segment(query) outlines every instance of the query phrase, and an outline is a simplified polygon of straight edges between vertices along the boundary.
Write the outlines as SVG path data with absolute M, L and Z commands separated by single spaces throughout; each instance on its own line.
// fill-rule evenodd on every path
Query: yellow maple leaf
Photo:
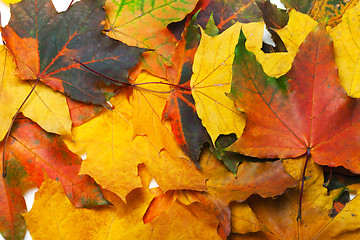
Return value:
M 79 155 L 86 154 L 86 158 L 82 164 L 80 174 L 87 174 L 93 177 L 102 187 L 115 193 L 124 200 L 127 194 L 132 190 L 141 186 L 141 182 L 139 177 L 137 168 L 138 164 L 143 163 L 155 178 L 158 184 L 165 190 L 186 188 L 198 190 L 204 190 L 206 177 L 193 165 L 189 165 L 189 161 L 176 143 L 171 141 L 175 141 L 161 121 L 161 119 L 154 118 L 149 122 L 147 117 L 152 117 L 153 111 L 157 107 L 157 103 L 151 99 L 152 94 L 149 94 L 148 98 L 142 100 L 141 113 L 135 110 L 139 115 L 136 114 L 134 118 L 132 113 L 133 107 L 132 102 L 139 103 L 131 98 L 129 103 L 126 94 L 121 93 L 109 101 L 115 108 L 111 111 L 106 109 L 98 116 L 80 126 L 73 128 L 73 140 L 64 139 L 70 150 L 71 150 Z M 142 127 L 141 128 L 151 136 L 137 136 L 134 127 L 134 122 Z M 168 147 L 178 153 L 183 157 L 177 157 L 166 151 Z M 163 136 L 158 133 L 163 127 L 165 132 Z M 155 145 L 159 148 L 155 148 L 152 140 L 156 143 L 166 145 Z M 145 75 L 147 73 L 142 73 L 140 79 Z M 150 124 L 151 122 L 155 124 L 155 128 Z M 142 95 L 143 90 L 137 94 Z M 148 94 L 145 90 L 144 94 Z
M 139 87 L 134 89 L 133 112 L 135 135 L 146 135 L 159 153 L 163 149 L 165 149 L 173 155 L 173 156 L 188 159 L 176 142 L 174 136 L 172 135 L 171 128 L 167 122 L 162 120 L 162 113 L 165 107 L 168 96 L 169 97 L 171 90 L 171 86 L 162 83 L 167 83 L 167 81 L 152 75 L 146 72 L 142 72 L 136 80 L 135 84 Z
M 35 239 L 49 239 L 49 235 L 53 239 L 95 239 L 151 239 L 152 234 L 152 229 L 151 225 L 145 225 L 142 220 L 142 217 L 153 196 L 149 191 L 140 188 L 133 191 L 126 199 L 129 204 L 125 204 L 119 197 L 109 192 L 104 192 L 105 196 L 114 206 L 103 206 L 99 208 L 88 209 L 84 208 L 77 208 L 73 206 L 66 196 L 60 182 L 46 178 L 36 194 L 33 208 L 27 213 L 23 214 L 32 237 Z
M 328 32 L 332 38 L 334 43 L 335 61 L 338 67 L 339 71 L 339 75 L 340 81 L 342 85 L 349 95 L 356 98 L 360 98 L 360 65 L 359 61 L 360 55 L 360 48 L 359 44 L 360 32 L 359 30 L 360 26 L 360 2 L 355 7 L 348 9 L 345 13 L 342 18 L 342 22 Z
M 151 173 L 164 191 L 171 189 L 181 189 L 183 188 L 197 190 L 204 190 L 206 177 L 201 172 L 195 165 L 191 163 L 189 158 L 181 149 L 177 143 L 172 133 L 170 123 L 162 119 L 162 114 L 169 96 L 171 88 L 169 85 L 158 83 L 169 83 L 165 80 L 154 76 L 146 72 L 142 72 L 136 80 L 137 87 L 134 90 L 134 97 L 132 101 L 133 122 L 135 131 L 134 134 L 146 136 L 159 154 L 161 158 L 155 158 L 148 162 L 144 162 L 147 168 Z
M 63 135 L 67 135 L 71 134 L 71 127 L 72 123 L 67 104 L 66 97 L 62 94 L 53 90 L 45 85 L 39 82 L 34 91 L 21 109 L 21 112 L 27 117 L 38 123 L 41 127 L 47 131 Z M 0 132 L 0 139 L 3 139 L 7 132 L 13 117 L 22 103 L 30 92 L 35 83 L 34 81 L 23 81 L 14 75 L 16 66 L 9 54 L 4 46 L 0 46 L 0 73 L 1 77 L 0 86 L 0 119 L 1 123 Z
M 257 38 L 246 41 L 246 48 L 255 54 L 257 59 L 261 64 L 265 73 L 269 76 L 275 77 L 279 77 L 287 73 L 291 68 L 293 60 L 297 53 L 300 44 L 304 41 L 306 37 L 318 24 L 317 22 L 307 15 L 296 11 L 293 8 L 289 13 L 289 20 L 287 26 L 279 30 L 275 29 L 276 33 L 280 36 L 288 52 L 265 53 L 261 50 L 262 46 L 263 23 L 258 23 L 256 30 L 254 29 L 255 34 L 261 34 L 261 38 Z
M 240 138 L 245 124 L 245 118 L 239 110 L 235 106 L 232 100 L 225 95 L 230 92 L 232 76 L 232 65 L 234 57 L 234 52 L 242 24 L 237 23 L 218 36 L 213 37 L 209 36 L 202 30 L 202 37 L 194 59 L 193 70 L 193 74 L 191 78 L 190 84 L 192 91 L 192 95 L 195 101 L 196 109 L 198 115 L 202 121 L 203 126 L 206 128 L 214 144 L 217 138 L 220 134 L 229 134 L 234 133 Z
M 39 190 L 36 194 L 34 204 L 31 210 L 27 213 L 23 214 L 31 235 L 35 239 L 48 239 L 50 235 L 52 239 L 89 239 L 147 239 L 177 239 L 181 238 L 188 239 L 220 239 L 217 233 L 217 223 L 216 218 L 196 207 L 188 206 L 176 202 L 165 212 L 161 214 L 149 224 L 143 224 L 143 216 L 148 206 L 154 195 L 150 193 L 148 189 L 141 188 L 133 190 L 126 198 L 127 204 L 111 192 L 105 191 L 104 195 L 113 205 L 90 209 L 80 208 L 75 208 L 67 198 L 60 183 L 46 178 Z M 204 215 L 210 216 L 204 220 Z
M 126 196 L 132 189 L 141 187 L 141 182 L 137 172 L 137 164 L 144 162 L 145 158 L 151 158 L 158 157 L 151 144 L 148 143 L 146 139 L 141 137 L 133 138 L 134 134 L 131 117 L 131 106 L 124 94 L 120 94 L 111 99 L 111 104 L 115 107 L 112 111 L 105 109 L 100 115 L 85 123 L 77 127 L 73 128 L 73 141 L 66 140 L 66 143 L 71 150 L 79 155 L 86 154 L 86 160 L 82 162 L 81 170 L 81 174 L 87 174 L 91 176 L 103 187 L 117 194 L 124 200 Z

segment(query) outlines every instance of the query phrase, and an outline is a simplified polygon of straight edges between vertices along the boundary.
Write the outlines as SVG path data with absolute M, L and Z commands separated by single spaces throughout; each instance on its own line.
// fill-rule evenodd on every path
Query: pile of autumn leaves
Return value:
M 287 26 L 275 30 L 287 52 L 263 53 L 263 22 L 237 23 L 220 33 L 211 15 L 204 30 L 196 24 L 202 13 L 192 12 L 198 1 L 158 1 L 159 7 L 148 3 L 107 1 L 103 12 L 104 1 L 84 0 L 75 4 L 66 12 L 58 14 L 48 0 L 24 0 L 12 7 L 12 20 L 2 31 L 6 44 L 1 50 L 0 115 L 2 122 L 0 132 L 3 139 L 19 107 L 36 84 L 35 88 L 12 126 L 5 152 L 6 176 L 0 180 L 0 232 L 7 239 L 22 239 L 27 225 L 33 239 L 98 239 L 249 239 L 350 239 L 358 235 L 360 213 L 357 196 L 334 217 L 328 215 L 341 189 L 326 192 L 321 164 L 333 167 L 341 166 L 360 174 L 358 161 L 360 113 L 357 98 L 359 91 L 358 48 L 360 4 L 348 9 L 342 16 L 342 22 L 333 28 L 322 26 L 308 15 L 289 9 Z M 28 214 L 21 192 L 33 183 L 39 187 L 33 207 Z M 186 23 L 181 40 L 176 41 L 165 25 L 184 19 Z M 303 191 L 301 221 L 297 221 L 299 202 L 299 188 L 306 157 L 310 156 L 306 171 L 306 179 Z M 154 178 L 160 187 L 149 189 L 150 181 Z M 350 185 L 348 191 L 356 193 L 359 185 Z M 277 19 L 272 15 L 263 9 L 264 18 Z M 145 26 L 135 26 L 137 17 Z M 0 144 L 2 157 L 5 140 Z M 275 8 L 267 2 L 264 8 Z M 75 30 L 71 27 L 82 22 Z

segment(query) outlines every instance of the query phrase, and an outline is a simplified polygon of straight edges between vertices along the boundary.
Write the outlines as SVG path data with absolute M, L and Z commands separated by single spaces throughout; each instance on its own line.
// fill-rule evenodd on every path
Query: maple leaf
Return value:
M 269 0 L 258 2 L 251 0 L 131 1 L 107 0 L 103 11 L 104 0 L 83 0 L 59 15 L 48 0 L 25 0 L 13 7 L 10 25 L 2 29 L 9 51 L 17 66 L 18 79 L 13 74 L 15 67 L 8 56 L 0 51 L 0 62 L 4 67 L 0 88 L 0 102 L 5 128 L 19 107 L 22 94 L 30 91 L 36 79 L 36 88 L 22 111 L 43 127 L 23 117 L 15 121 L 6 152 L 8 175 L 0 181 L 0 193 L 8 192 L 0 212 L 7 218 L 0 218 L 0 231 L 7 238 L 22 239 L 26 225 L 20 214 L 27 210 L 21 193 L 25 185 L 41 185 L 32 210 L 24 215 L 32 236 L 37 239 L 52 238 L 91 239 L 179 239 L 293 239 L 308 238 L 319 239 L 356 237 L 358 233 L 358 198 L 346 203 L 337 200 L 341 189 L 329 192 L 324 188 L 321 168 L 312 161 L 328 166 L 344 166 L 354 172 L 360 172 L 358 161 L 360 114 L 358 100 L 347 96 L 339 83 L 330 39 L 324 30 L 311 16 L 319 21 L 329 20 L 330 27 L 337 24 L 342 15 L 344 23 L 329 31 L 332 35 L 356 28 L 358 22 L 355 10 L 346 10 L 359 1 L 284 0 L 285 4 L 301 10 L 304 14 L 292 10 L 288 12 L 277 9 Z M 274 28 L 272 35 L 277 46 L 268 50 L 263 42 L 264 22 L 246 24 L 237 22 L 259 21 L 262 15 L 267 27 Z M 42 121 L 43 115 L 30 109 L 36 104 L 31 98 L 39 98 L 55 118 Z M 49 90 L 50 95 L 40 95 L 43 87 L 40 80 L 69 96 Z M 69 111 L 73 126 L 73 136 L 58 136 L 42 130 L 63 134 L 70 133 Z M 307 157 L 285 160 L 274 160 L 254 158 L 299 157 L 306 153 Z M 301 177 L 306 188 L 286 189 L 295 185 Z M 342 72 L 340 51 L 338 46 L 334 56 Z M 66 124 L 59 123 L 57 115 L 65 112 Z M 149 190 L 149 184 L 154 178 L 160 187 Z M 86 210 L 74 207 L 109 204 Z M 299 208 L 303 210 L 301 222 L 295 219 Z M 61 110 L 51 106 L 54 102 L 61 102 Z M 348 186 L 350 192 L 360 190 L 357 186 Z M 84 162 L 73 153 L 86 155 Z M 238 152 L 229 152 L 226 148 L 239 138 L 229 149 Z M 116 91 L 110 84 L 121 85 Z M 247 123 L 243 134 L 245 114 Z M 137 46 L 153 50 L 147 52 Z M 27 87 L 20 91 L 19 84 Z M 358 58 L 355 50 L 352 59 Z M 61 96 L 58 101 L 52 95 Z M 60 182 L 49 180 L 45 175 Z M 337 208 L 330 217 L 329 212 Z M 212 138 L 211 144 L 206 131 Z M 106 104 L 112 108 L 102 108 Z M 354 79 L 347 77 L 354 84 Z
M 134 126 L 136 135 L 146 135 L 159 153 L 162 149 L 166 149 L 172 156 L 187 159 L 187 157 L 178 145 L 176 139 L 173 134 L 168 122 L 163 120 L 163 112 L 167 103 L 167 100 L 172 90 L 170 85 L 166 80 L 158 78 L 147 73 L 145 72 L 140 74 L 135 83 L 138 87 L 134 90 L 133 112 Z M 195 165 L 198 161 L 199 147 L 196 149 L 188 149 L 195 152 L 197 156 L 191 155 Z M 201 144 L 195 142 L 195 144 Z
M 132 118 L 132 99 L 127 99 L 125 92 L 121 92 L 109 101 L 113 107 L 112 111 L 104 109 L 102 113 L 81 126 L 73 128 L 73 140 L 65 140 L 66 144 L 71 150 L 79 155 L 86 154 L 87 158 L 82 164 L 80 173 L 90 175 L 103 187 L 115 193 L 124 200 L 127 194 L 135 188 L 141 187 L 141 182 L 137 172 L 137 165 L 144 162 L 146 166 L 156 179 L 156 181 L 166 189 L 171 188 L 187 188 L 201 190 L 205 188 L 205 178 L 194 166 L 190 167 L 187 160 L 171 156 L 170 154 L 163 150 L 159 154 L 149 140 L 144 136 L 134 136 L 134 126 L 133 122 L 138 120 Z M 173 148 L 179 149 L 178 145 L 174 145 Z M 98 138 L 93 138 L 95 134 Z
M 238 36 L 241 28 L 241 24 L 236 24 L 216 37 L 209 37 L 202 30 L 202 37 L 199 47 L 195 56 L 193 69 L 194 73 L 191 78 L 190 84 L 192 94 L 194 98 L 197 112 L 202 121 L 202 123 L 209 133 L 212 139 L 214 146 L 216 140 L 220 134 L 227 134 L 234 133 L 238 136 L 241 136 L 245 122 L 244 118 L 231 101 L 225 94 L 229 92 L 231 87 L 233 54 Z M 211 47 L 212 51 L 205 51 Z
M 260 62 L 266 74 L 273 77 L 279 77 L 287 73 L 291 68 L 292 63 L 298 51 L 299 46 L 303 42 L 306 37 L 318 24 L 317 22 L 307 15 L 296 11 L 292 9 L 289 13 L 289 20 L 287 25 L 283 28 L 274 30 L 279 36 L 283 42 L 283 43 L 286 48 L 286 52 L 280 52 L 264 53 L 262 49 L 263 44 L 262 42 L 264 25 L 261 23 L 257 23 L 257 27 L 253 29 L 253 34 L 250 38 L 247 34 L 248 41 L 246 41 L 246 49 L 252 52 L 256 55 L 256 59 Z
M 230 233 L 230 215 L 229 204 L 233 201 L 245 201 L 251 194 L 258 194 L 264 197 L 275 196 L 284 192 L 286 188 L 295 186 L 297 182 L 284 171 L 280 161 L 265 163 L 254 163 L 244 162 L 238 168 L 236 179 L 233 174 L 220 162 L 209 151 L 205 151 L 201 159 L 200 164 L 204 173 L 207 178 L 205 191 L 171 190 L 157 196 L 151 203 L 144 216 L 144 222 L 150 222 L 166 210 L 178 199 L 185 204 L 189 205 L 195 202 L 200 203 L 217 217 L 219 225 L 218 233 L 224 240 Z M 268 187 L 271 182 L 272 188 Z M 161 184 L 158 185 L 162 188 Z
M 78 239 L 83 239 L 84 234 L 90 239 L 160 239 L 169 238 L 169 236 L 180 237 L 196 236 L 200 239 L 218 239 L 216 232 L 216 221 L 211 215 L 203 211 L 176 202 L 168 211 L 160 216 L 150 224 L 143 224 L 142 217 L 149 203 L 154 195 L 145 188 L 139 188 L 132 191 L 126 198 L 127 205 L 117 196 L 107 191 L 104 191 L 105 196 L 110 200 L 113 206 L 105 206 L 95 209 L 76 209 L 67 199 L 62 188 L 58 182 L 47 179 L 36 194 L 33 207 L 24 217 L 28 225 L 31 235 L 35 238 L 40 239 L 44 239 L 44 232 L 51 234 L 52 238 L 57 239 L 65 238 Z M 207 219 L 203 218 L 204 215 L 210 215 Z
M 347 96 L 338 81 L 337 70 L 334 62 L 331 42 L 324 29 L 320 26 L 310 33 L 299 49 L 298 53 L 294 60 L 292 69 L 286 77 L 290 80 L 270 78 L 266 75 L 252 53 L 248 52 L 245 48 L 245 39 L 242 33 L 239 39 L 239 43 L 236 50 L 233 70 L 234 76 L 230 97 L 234 100 L 237 107 L 244 110 L 247 115 L 246 127 L 244 133 L 238 141 L 233 144 L 230 148 L 243 154 L 263 158 L 269 157 L 276 158 L 285 158 L 301 156 L 307 152 L 311 154 L 316 163 L 331 166 L 343 166 L 354 172 L 359 172 L 360 168 L 357 162 L 357 149 L 359 149 L 359 141 L 355 140 L 358 136 L 360 111 L 358 101 Z
M 105 104 L 104 89 L 101 88 L 101 80 L 107 84 L 114 82 L 99 77 L 91 72 L 82 69 L 79 63 L 75 63 L 71 58 L 77 59 L 85 65 L 98 72 L 105 72 L 110 77 L 127 81 L 128 70 L 137 64 L 140 54 L 146 50 L 138 48 L 131 47 L 100 34 L 103 27 L 102 22 L 105 17 L 103 6 L 104 0 L 87 0 L 75 3 L 66 12 L 57 13 L 50 0 L 26 0 L 10 6 L 12 14 L 9 24 L 2 31 L 4 39 L 17 65 L 19 78 L 27 80 L 37 79 L 57 90 L 63 92 L 76 100 L 98 104 Z
M 173 133 L 177 142 L 181 147 L 182 149 L 193 161 L 198 167 L 198 160 L 203 144 L 209 141 L 208 135 L 196 111 L 194 99 L 192 95 L 191 82 L 190 82 L 193 72 L 192 68 L 193 68 L 194 57 L 199 45 L 200 39 L 200 35 L 198 27 L 194 24 L 198 14 L 195 14 L 189 24 L 185 29 L 179 42 L 171 58 L 173 65 L 167 69 L 167 78 L 172 87 L 162 114 L 162 118 L 171 120 L 172 133 Z
M 21 238 L 25 233 L 25 224 L 21 216 L 22 212 L 26 211 L 25 202 L 20 192 L 27 186 L 35 184 L 39 187 L 43 180 L 45 174 L 53 179 L 60 181 L 70 201 L 77 207 L 89 207 L 97 205 L 101 205 L 109 203 L 103 196 L 99 187 L 92 178 L 86 175 L 77 175 L 80 169 L 81 158 L 69 151 L 59 136 L 44 131 L 35 123 L 26 118 L 22 118 L 15 121 L 7 144 L 6 159 L 7 176 L 0 179 L 1 207 L 1 223 L 0 228 L 3 235 L 8 238 Z M 0 158 L 3 159 L 4 140 L 0 144 Z
M 122 41 L 129 45 L 143 47 L 151 49 L 155 49 L 155 52 L 165 59 L 169 59 L 176 45 L 176 40 L 171 33 L 166 27 L 169 23 L 179 21 L 183 19 L 187 13 L 191 12 L 195 6 L 197 2 L 196 0 L 186 1 L 178 1 L 180 0 L 168 1 L 164 0 L 158 1 L 131 1 L 107 0 L 105 6 L 106 14 L 107 14 L 104 32 L 110 37 Z
M 354 7 L 345 12 L 342 18 L 342 22 L 331 30 L 330 29 L 329 34 L 334 42 L 335 60 L 337 65 L 339 69 L 339 77 L 342 85 L 349 95 L 356 98 L 360 97 L 360 76 L 359 65 L 357 61 L 360 55 L 359 47 L 357 40 L 360 36 L 359 31 L 357 31 L 359 24 L 360 20 L 359 16 L 360 8 L 360 3 Z
M 42 84 L 39 84 L 22 108 L 21 111 L 24 115 L 35 121 L 47 131 L 59 134 L 67 135 L 71 134 L 71 121 L 65 97 L 60 93 L 54 91 L 48 87 Z M 0 63 L 1 67 L 0 74 L 2 77 L 0 83 L 0 104 L 1 108 L 0 117 L 2 123 L 0 130 L 0 139 L 4 138 L 12 121 L 13 116 L 16 114 L 23 101 L 31 90 L 34 83 L 22 81 L 14 75 L 15 69 L 15 65 L 5 47 L 1 45 L 0 50 Z
M 135 190 L 127 196 L 127 205 L 121 199 L 111 192 L 105 191 L 103 192 L 111 202 L 113 206 L 102 206 L 96 209 L 83 209 L 75 208 L 68 200 L 60 184 L 50 179 L 46 179 L 35 196 L 34 204 L 30 212 L 23 214 L 32 237 L 36 239 L 46 239 L 44 232 L 51 234 L 52 239 L 83 239 L 85 235 L 87 239 L 151 239 L 152 233 L 152 227 L 142 223 L 142 215 L 153 195 L 147 191 L 141 188 Z
M 349 239 L 358 235 L 358 227 L 356 223 L 359 216 L 359 212 L 356 206 L 360 200 L 356 196 L 351 202 L 347 203 L 340 213 L 335 217 L 330 217 L 330 212 L 334 200 L 341 190 L 332 191 L 328 195 L 327 189 L 323 187 L 324 178 L 321 166 L 316 165 L 313 161 L 309 161 L 307 169 L 307 177 L 303 194 L 303 201 L 302 205 L 303 211 L 302 219 L 300 223 L 296 220 L 298 199 L 300 188 L 289 189 L 281 196 L 276 199 L 262 199 L 254 197 L 247 201 L 258 219 L 267 226 L 260 230 L 269 238 L 265 238 L 259 231 L 259 236 L 252 239 L 336 239 L 342 236 Z M 284 166 L 294 178 L 300 178 L 299 174 L 305 160 L 303 156 L 301 159 L 295 159 L 284 160 Z M 353 191 L 358 190 L 359 184 L 350 187 Z M 237 232 L 242 234 L 247 230 L 243 228 Z M 241 235 L 246 239 L 251 235 L 245 234 Z
M 133 139 L 133 127 L 131 123 L 131 106 L 125 96 L 126 95 L 122 94 L 110 100 L 111 104 L 115 108 L 111 111 L 106 109 L 98 116 L 80 126 L 73 128 L 73 140 L 66 140 L 66 144 L 71 150 L 79 155 L 86 154 L 86 159 L 82 164 L 81 173 L 90 175 L 103 187 L 115 193 L 123 199 L 132 189 L 141 187 L 141 182 L 137 172 L 137 165 L 143 162 L 143 158 L 150 158 L 157 157 L 155 151 L 152 151 L 152 146 L 143 139 L 139 138 Z M 97 138 L 92 137 L 96 134 Z
M 165 193 L 158 187 L 150 190 L 156 195 L 149 205 L 149 207 L 143 217 L 144 223 L 149 223 L 153 224 L 160 221 L 163 222 L 162 218 L 158 216 L 168 215 L 167 212 L 173 210 L 168 210 L 177 205 L 182 206 L 189 211 L 203 222 L 206 223 L 211 224 L 210 230 L 214 231 L 216 228 L 219 220 L 225 224 L 229 222 L 229 217 L 228 210 L 225 206 L 221 207 L 219 205 L 223 206 L 223 203 L 219 201 L 212 199 L 212 201 L 202 192 L 195 191 L 189 190 L 170 190 Z M 219 236 L 226 239 L 227 233 L 223 232 L 224 229 L 220 223 L 217 231 Z M 186 230 L 192 234 L 197 234 L 197 226 L 195 230 Z M 209 225 L 204 228 L 208 229 Z M 218 238 L 218 236 L 214 236 L 214 238 Z M 222 209 L 225 212 L 221 212 Z
M 210 160 L 204 161 L 205 166 L 201 165 L 209 178 L 206 182 L 206 191 L 213 196 L 215 196 L 227 204 L 233 201 L 245 201 L 251 194 L 257 194 L 265 198 L 272 196 L 280 195 L 286 188 L 295 186 L 296 181 L 285 172 L 281 164 L 281 161 L 268 162 L 264 163 L 254 162 L 244 162 L 239 165 L 236 177 L 235 179 L 233 175 L 229 170 L 213 157 L 211 162 Z M 269 187 L 270 182 L 272 187 L 270 189 Z

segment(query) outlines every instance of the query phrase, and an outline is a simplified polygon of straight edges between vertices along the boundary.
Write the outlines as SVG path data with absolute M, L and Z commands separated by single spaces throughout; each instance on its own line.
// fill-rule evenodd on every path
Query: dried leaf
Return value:
M 167 75 L 170 84 L 173 84 L 162 115 L 163 119 L 167 119 L 170 120 L 171 128 L 177 142 L 181 147 L 182 149 L 199 168 L 198 161 L 201 150 L 204 144 L 209 141 L 208 133 L 202 124 L 195 107 L 194 99 L 191 93 L 190 80 L 193 72 L 192 70 L 195 53 L 199 45 L 200 39 L 200 35 L 198 27 L 194 23 L 197 17 L 196 13 L 182 34 L 182 39 L 179 41 L 171 59 L 174 64 L 168 68 Z
M 63 190 L 58 182 L 47 179 L 36 194 L 33 207 L 30 212 L 24 214 L 31 236 L 36 239 L 48 239 L 50 234 L 52 239 L 84 239 L 84 235 L 88 239 L 151 239 L 152 233 L 152 227 L 142 223 L 142 216 L 152 196 L 149 192 L 142 189 L 134 190 L 127 198 L 127 205 L 112 193 L 105 194 L 111 201 L 114 206 L 106 206 L 94 209 L 77 209 L 70 203 L 64 194 Z
M 300 12 L 303 13 L 307 14 L 311 9 L 311 8 L 316 0 L 282 0 L 286 7 L 290 8 L 294 8 L 295 10 Z
M 267 231 L 271 233 L 276 239 L 299 239 L 299 235 L 303 239 L 343 239 L 351 239 L 359 234 L 358 225 L 354 224 L 359 215 L 358 210 L 354 208 L 358 203 L 358 197 L 354 198 L 351 202 L 346 204 L 345 208 L 340 213 L 341 215 L 334 218 L 329 217 L 329 212 L 332 207 L 333 200 L 340 191 L 334 191 L 329 195 L 323 185 L 323 176 L 321 167 L 310 161 L 306 171 L 307 180 L 305 182 L 302 204 L 302 218 L 300 223 L 296 220 L 298 205 L 298 195 L 301 189 L 290 189 L 283 195 L 275 199 L 264 199 L 254 198 L 249 201 L 250 206 L 256 215 L 266 226 Z M 286 169 L 297 177 L 303 165 L 305 158 L 294 160 L 286 160 L 284 164 Z
M 339 0 L 332 1 L 324 0 L 316 0 L 313 5 L 309 14 L 312 18 L 319 22 L 325 22 L 330 26 L 334 27 L 335 26 L 340 22 L 341 22 L 341 18 L 346 11 L 350 8 L 356 5 L 359 1 L 360 0 L 345 0 L 347 1 Z
M 274 4 L 273 4 L 268 0 L 264 1 L 266 2 L 256 2 L 259 8 L 262 12 L 262 16 L 267 27 L 270 28 L 276 29 L 280 29 L 286 26 L 289 20 L 289 16 L 286 10 L 280 9 Z
M 82 164 L 81 173 L 90 175 L 103 187 L 114 192 L 124 200 L 128 193 L 132 190 L 141 186 L 141 182 L 138 176 L 137 165 L 144 162 L 147 168 L 164 190 L 171 189 L 186 188 L 200 190 L 205 189 L 205 177 L 198 171 L 194 165 L 190 166 L 188 160 L 173 156 L 160 148 L 160 152 L 156 151 L 153 145 L 146 136 L 134 136 L 134 121 L 139 121 L 142 119 L 133 119 L 132 112 L 133 105 L 129 103 L 125 93 L 122 92 L 110 100 L 111 104 L 115 108 L 111 111 L 106 109 L 98 116 L 84 124 L 73 129 L 74 142 L 67 140 L 66 142 L 70 149 L 80 155 L 86 153 L 87 158 Z M 173 141 L 173 147 L 182 154 L 181 150 Z M 159 121 L 159 127 L 167 128 Z M 149 111 L 152 111 L 151 106 L 148 105 Z M 141 111 L 147 106 L 144 104 Z M 160 134 L 154 137 L 162 137 Z M 153 129 L 144 129 L 148 131 Z M 156 130 L 154 133 L 158 134 Z
M 244 203 L 239 203 L 235 202 L 230 204 L 231 216 L 231 232 L 234 233 L 243 234 L 253 232 L 257 232 L 263 230 L 265 226 L 264 225 L 256 216 L 247 203 L 243 202 Z
M 80 170 L 81 158 L 69 151 L 59 136 L 46 132 L 35 123 L 25 118 L 15 120 L 7 146 L 5 154 L 6 166 L 6 177 L 1 177 L 0 182 L 1 198 L 0 211 L 1 215 L 0 228 L 2 235 L 10 239 L 21 239 L 25 233 L 25 224 L 20 214 L 26 211 L 25 201 L 22 196 L 22 192 L 27 186 L 36 184 L 39 187 L 43 181 L 45 174 L 53 179 L 60 181 L 70 201 L 77 207 L 91 207 L 97 205 L 110 204 L 103 196 L 99 187 L 92 178 L 86 175 L 77 175 Z M 3 157 L 4 140 L 0 144 L 0 159 L 4 158 Z
M 211 195 L 223 201 L 228 205 L 232 201 L 236 201 L 241 202 L 246 200 L 251 194 L 257 194 L 263 197 L 273 197 L 282 194 L 287 188 L 296 186 L 296 181 L 285 172 L 280 161 L 268 162 L 264 163 L 260 162 L 243 162 L 238 168 L 237 174 L 236 178 L 227 168 L 212 155 L 205 154 L 204 158 L 201 163 L 204 173 L 208 176 L 208 180 L 206 182 L 207 192 Z
M 247 116 L 246 129 L 241 138 L 229 148 L 242 154 L 262 158 L 281 158 L 298 157 L 309 151 L 316 163 L 333 167 L 338 166 L 343 166 L 356 173 L 360 172 L 360 166 L 357 160 L 357 151 L 360 141 L 355 140 L 360 130 L 360 114 L 358 101 L 347 96 L 345 92 L 340 85 L 337 75 L 337 70 L 334 62 L 331 41 L 323 27 L 318 27 L 311 33 L 300 47 L 292 68 L 287 77 L 290 80 L 269 78 L 262 70 L 260 64 L 256 62 L 255 57 L 245 49 L 244 36 L 242 35 L 238 44 L 235 58 L 233 87 L 230 95 L 239 109 L 245 110 Z
M 168 60 L 176 44 L 176 40 L 166 27 L 169 23 L 179 21 L 183 19 L 185 15 L 193 10 L 197 2 L 196 0 L 184 1 L 177 0 L 173 1 L 168 1 L 164 0 L 158 1 L 133 1 L 107 0 L 105 6 L 107 16 L 104 31 L 109 37 L 119 40 L 131 46 L 137 46 L 156 50 L 156 53 Z
M 141 182 L 138 176 L 137 166 L 147 158 L 152 159 L 158 157 L 152 146 L 145 138 L 141 137 L 133 138 L 134 134 L 131 116 L 131 106 L 125 94 L 123 93 L 114 97 L 110 101 L 114 109 L 110 110 L 106 109 L 98 116 L 84 124 L 73 129 L 73 141 L 65 141 L 72 151 L 80 155 L 86 154 L 86 159 L 82 164 L 81 173 L 90 175 L 103 187 L 115 193 L 124 201 L 127 194 L 135 188 L 141 187 Z
M 167 99 L 171 90 L 170 86 L 165 84 L 168 83 L 163 79 L 158 78 L 143 71 L 136 80 L 137 88 L 135 87 L 132 113 L 133 111 L 133 120 L 135 131 L 135 135 L 146 135 L 159 153 L 163 149 L 171 153 L 174 157 L 187 158 L 186 156 L 178 145 L 167 122 L 162 121 L 162 113 L 165 107 Z
M 87 0 L 75 3 L 66 12 L 57 13 L 50 0 L 26 0 L 10 6 L 12 14 L 9 24 L 2 31 L 3 37 L 18 67 L 18 76 L 23 80 L 39 79 L 56 90 L 63 92 L 76 100 L 98 104 L 105 104 L 104 89 L 100 86 L 102 81 L 108 84 L 113 82 L 100 77 L 89 71 L 85 70 L 71 59 L 76 59 L 99 73 L 106 73 L 107 77 L 111 77 L 126 82 L 129 69 L 137 64 L 140 54 L 146 50 L 128 46 L 105 36 L 100 32 L 103 27 L 102 22 L 106 16 L 103 7 L 104 0 Z
M 246 23 L 260 21 L 261 19 L 261 12 L 257 6 L 254 0 L 217 0 L 202 0 L 201 3 L 201 12 L 199 13 L 198 24 L 204 29 L 212 13 L 216 25 L 220 32 L 222 32 L 229 28 L 237 22 Z
M 153 239 L 163 239 L 165 235 L 167 239 L 202 239 L 206 240 L 211 239 L 221 239 L 217 234 L 217 223 L 215 219 L 210 222 L 203 221 L 203 217 L 199 218 L 191 211 L 192 209 L 188 206 L 180 204 L 175 202 L 166 212 L 162 213 L 159 217 L 154 219 L 151 224 L 154 228 Z

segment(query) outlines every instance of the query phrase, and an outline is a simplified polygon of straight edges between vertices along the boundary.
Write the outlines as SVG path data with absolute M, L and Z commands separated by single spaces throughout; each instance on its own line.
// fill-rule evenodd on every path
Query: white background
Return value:
M 7 25 L 10 18 L 10 12 L 9 8 L 6 4 L 1 1 L 0 1 L 1 23 L 2 27 L 3 26 Z M 37 188 L 33 188 L 26 191 L 24 194 L 25 199 L 28 211 L 30 211 L 32 207 L 34 201 L 34 197 L 35 193 L 38 189 Z M 69 3 L 70 4 L 71 0 L 52 0 L 56 9 L 58 12 L 65 11 L 68 7 Z M 271 43 L 272 41 L 269 33 L 265 32 L 264 35 L 264 41 L 268 43 Z M 285 9 L 283 4 L 278 0 L 270 0 L 270 2 L 275 4 L 279 7 Z M 30 240 L 32 239 L 29 233 L 29 231 L 28 230 L 25 236 L 25 240 Z M 150 189 L 154 183 L 155 186 L 157 184 L 156 183 L 152 182 L 150 186 Z M 4 239 L 0 234 L 0 240 L 4 240 Z M 80 0 L 76 0 L 74 2 L 78 1 Z

